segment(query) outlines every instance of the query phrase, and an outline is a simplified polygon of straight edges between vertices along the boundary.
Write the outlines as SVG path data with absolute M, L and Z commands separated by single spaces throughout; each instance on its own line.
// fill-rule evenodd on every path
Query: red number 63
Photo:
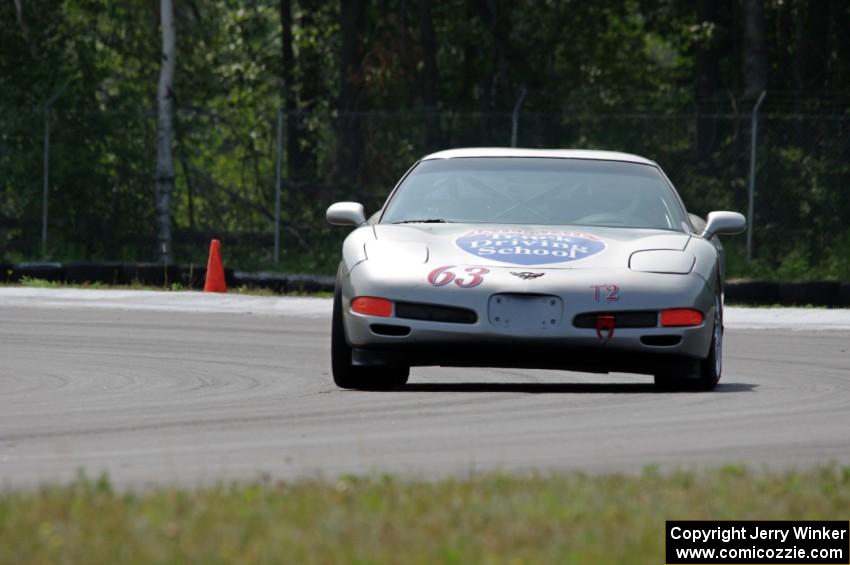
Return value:
M 456 268 L 452 265 L 436 268 L 428 274 L 428 282 L 434 286 L 445 286 L 453 281 L 458 286 L 462 288 L 469 288 L 477 286 L 482 283 L 484 279 L 483 275 L 489 273 L 489 269 L 478 267 L 467 267 L 462 270 L 470 275 L 468 278 L 462 277 L 458 277 L 451 269 Z

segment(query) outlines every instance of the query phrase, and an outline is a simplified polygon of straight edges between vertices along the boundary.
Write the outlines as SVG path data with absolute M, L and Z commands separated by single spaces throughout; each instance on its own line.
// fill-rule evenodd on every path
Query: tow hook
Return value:
M 615 322 L 615 317 L 612 315 L 599 315 L 596 319 L 596 333 L 602 344 L 605 344 L 608 340 L 614 336 Z

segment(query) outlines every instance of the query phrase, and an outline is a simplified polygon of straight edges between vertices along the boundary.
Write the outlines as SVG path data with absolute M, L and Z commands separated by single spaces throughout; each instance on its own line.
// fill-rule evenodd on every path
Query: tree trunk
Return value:
M 351 179 L 358 177 L 362 155 L 362 130 L 359 116 L 352 115 L 359 107 L 363 78 L 362 65 L 363 53 L 362 46 L 366 20 L 366 0 L 340 0 L 341 45 L 339 75 L 339 91 L 337 107 L 339 114 L 337 125 L 337 165 L 340 174 Z
M 298 176 L 301 168 L 301 154 L 298 136 L 297 95 L 293 78 L 295 66 L 293 43 L 293 27 L 292 4 L 291 0 L 279 0 L 279 11 L 281 30 L 281 101 L 286 117 L 286 148 L 289 177 Z
M 445 95 L 452 100 L 454 108 L 465 110 L 474 110 L 478 109 L 479 78 L 476 72 L 478 68 L 478 58 L 479 42 L 475 39 L 464 33 L 461 45 L 462 61 L 460 65 L 461 76 L 457 82 L 445 85 Z M 477 9 L 467 2 L 460 16 L 472 22 L 477 16 Z
M 510 13 L 511 7 L 500 2 L 493 2 L 486 0 L 477 0 L 474 4 L 484 27 L 488 32 L 492 40 L 493 53 L 495 57 L 495 69 L 488 82 L 489 110 L 503 110 L 512 107 L 514 102 L 510 78 L 510 59 L 518 59 L 522 56 L 510 45 Z
M 29 30 L 23 10 L 22 0 L 14 0 L 17 22 L 20 28 L 22 35 L 33 58 L 36 58 L 38 54 L 36 50 L 35 45 L 32 41 Z
M 420 32 L 422 45 L 424 69 L 423 92 L 423 98 L 426 114 L 426 144 L 429 151 L 438 150 L 442 144 L 438 108 L 439 92 L 439 72 L 437 64 L 437 44 L 432 15 L 432 0 L 419 0 L 419 6 Z
M 743 51 L 743 78 L 744 85 L 743 100 L 753 104 L 767 85 L 767 71 L 765 33 L 764 0 L 743 0 L 742 7 L 744 26 Z
M 797 0 L 797 45 L 795 61 L 795 70 L 796 86 L 800 97 L 805 98 L 809 95 L 819 93 L 824 89 L 830 55 L 829 35 L 831 18 L 830 3 L 822 0 Z
M 175 69 L 175 30 L 172 0 L 161 0 L 162 54 L 157 96 L 158 116 L 157 143 L 157 157 L 155 173 L 156 205 L 159 251 L 160 260 L 165 263 L 172 263 L 171 201 L 174 184 L 174 169 L 172 153 L 172 126 L 174 97 L 172 88 Z
M 720 77 L 718 61 L 719 57 L 717 46 L 718 41 L 716 35 L 719 22 L 718 6 L 714 0 L 699 0 L 697 4 L 697 25 L 712 25 L 714 35 L 707 39 L 699 42 L 696 47 L 695 63 L 696 67 L 695 86 L 696 130 L 695 154 L 698 162 L 704 161 L 711 153 L 716 143 L 717 136 L 715 119 L 707 115 L 717 111 L 716 90 Z
M 299 92 L 298 107 L 300 114 L 296 120 L 299 149 L 299 163 L 291 171 L 299 180 L 314 183 L 318 173 L 316 132 L 309 127 L 319 101 L 327 97 L 324 80 L 325 72 L 324 50 L 318 41 L 309 41 L 299 45 L 298 61 L 296 70 L 300 88 Z M 317 38 L 323 30 L 319 15 L 324 0 L 300 0 L 298 4 L 301 8 L 299 22 L 299 26 L 304 33 Z
M 850 84 L 850 41 L 835 41 L 835 47 L 837 55 L 835 62 L 835 67 L 831 75 L 838 84 Z M 850 5 L 844 0 L 834 0 L 832 8 L 833 20 L 833 25 L 835 30 L 845 30 L 850 29 Z M 849 191 L 845 191 L 846 196 L 850 196 Z
M 480 20 L 492 39 L 491 57 L 495 62 L 495 69 L 488 82 L 491 95 L 491 110 L 510 111 L 514 109 L 519 93 L 528 89 L 546 89 L 546 83 L 540 74 L 546 71 L 535 61 L 529 60 L 527 51 L 513 35 L 514 24 L 522 17 L 516 14 L 518 3 L 498 0 L 478 0 L 471 4 L 475 6 Z M 550 44 L 547 40 L 550 35 L 541 31 L 535 39 L 539 44 L 548 45 L 552 48 L 562 39 L 560 35 L 554 35 Z M 551 21 L 549 25 L 558 26 L 558 11 L 549 8 L 543 8 L 548 11 L 548 16 Z

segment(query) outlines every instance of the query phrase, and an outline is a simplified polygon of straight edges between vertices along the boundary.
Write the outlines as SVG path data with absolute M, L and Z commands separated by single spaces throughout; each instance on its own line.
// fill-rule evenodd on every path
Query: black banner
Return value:
M 666 561 L 667 565 L 682 564 L 692 565 L 709 564 L 794 564 L 825 565 L 850 563 L 850 522 L 844 521 L 666 521 Z

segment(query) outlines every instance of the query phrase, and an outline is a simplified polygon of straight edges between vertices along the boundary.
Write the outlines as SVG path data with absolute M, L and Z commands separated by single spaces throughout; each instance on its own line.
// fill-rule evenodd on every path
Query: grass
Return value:
M 847 519 L 850 506 L 850 467 L 829 466 L 801 472 L 756 473 L 736 466 L 711 471 L 662 473 L 649 467 L 640 475 L 488 475 L 428 482 L 401 480 L 391 477 L 345 478 L 335 481 L 310 480 L 288 483 L 266 481 L 192 489 L 156 488 L 135 492 L 115 491 L 106 479 L 80 480 L 68 486 L 49 486 L 33 491 L 0 491 L 0 563 L 8 563 L 408 563 L 663 563 L 663 527 L 666 519 Z
M 13 283 L 7 284 L 2 286 L 20 286 L 34 288 L 74 288 L 97 289 L 111 289 L 154 290 L 182 290 L 182 285 L 177 283 L 168 287 L 156 287 L 143 285 L 137 282 L 134 282 L 128 285 L 114 285 L 97 281 L 80 284 L 68 283 L 61 281 L 54 281 L 24 276 L 17 284 Z

